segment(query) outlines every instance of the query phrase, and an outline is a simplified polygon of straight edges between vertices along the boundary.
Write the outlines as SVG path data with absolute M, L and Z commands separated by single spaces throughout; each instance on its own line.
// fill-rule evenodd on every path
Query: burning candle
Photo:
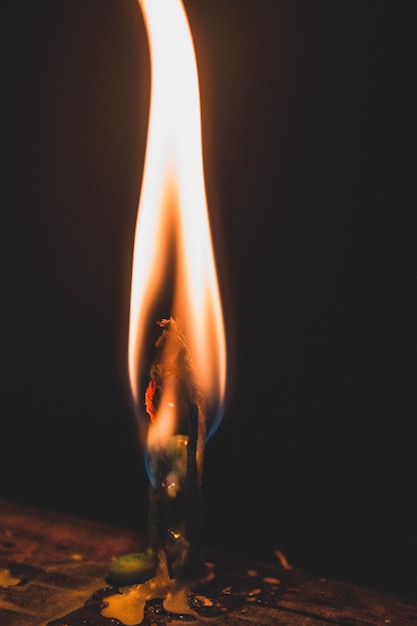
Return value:
M 151 61 L 151 102 L 145 162 L 134 243 L 129 330 L 128 360 L 131 394 L 145 456 L 150 485 L 149 546 L 147 552 L 116 559 L 109 569 L 115 582 L 142 582 L 135 591 L 134 607 L 142 606 L 141 612 L 130 618 L 124 614 L 125 623 L 137 623 L 149 593 L 169 595 L 196 579 L 204 578 L 209 573 L 200 554 L 200 492 L 205 441 L 214 433 L 222 416 L 226 381 L 226 343 L 222 308 L 205 194 L 197 65 L 188 20 L 181 0 L 138 0 L 143 13 L 149 41 Z M 118 607 L 121 603 L 124 611 L 128 602 L 115 595 L 102 614 L 123 620 Z M 154 582 L 144 582 L 155 573 Z

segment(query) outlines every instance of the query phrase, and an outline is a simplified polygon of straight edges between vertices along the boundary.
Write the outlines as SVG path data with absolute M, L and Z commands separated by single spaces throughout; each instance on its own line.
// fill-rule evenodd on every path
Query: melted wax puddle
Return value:
M 174 622 L 192 622 L 196 624 L 210 624 L 214 626 L 219 616 L 230 611 L 239 610 L 244 613 L 252 603 L 267 606 L 274 603 L 282 585 L 280 579 L 254 569 L 247 569 L 244 575 L 230 577 L 227 572 L 214 575 L 215 564 L 206 562 L 212 573 L 205 581 L 201 581 L 208 592 L 209 598 L 197 592 L 194 585 L 180 587 L 169 576 L 165 560 L 162 555 L 155 576 L 146 582 L 132 586 L 120 588 L 118 593 L 109 596 L 101 597 L 101 606 L 102 616 L 115 619 L 126 626 L 138 626 L 142 624 L 162 624 Z M 159 621 L 154 621 L 157 613 Z M 197 588 L 202 589 L 197 581 Z
M 124 626 L 136 626 L 144 620 L 146 602 L 155 599 L 163 599 L 162 608 L 167 612 L 177 614 L 182 621 L 185 615 L 195 618 L 200 623 L 210 621 L 191 609 L 189 605 L 189 597 L 190 589 L 186 587 L 177 587 L 174 581 L 169 576 L 165 560 L 161 559 L 155 576 L 146 582 L 123 588 L 118 593 L 105 598 L 106 605 L 101 611 L 102 616 L 119 620 Z M 196 596 L 198 602 L 205 606 L 212 606 L 211 601 L 202 596 Z M 171 615 L 172 620 L 176 618 Z

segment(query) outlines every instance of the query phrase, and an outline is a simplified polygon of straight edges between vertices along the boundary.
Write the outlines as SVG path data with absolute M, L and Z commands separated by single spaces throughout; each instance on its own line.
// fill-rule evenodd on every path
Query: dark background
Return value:
M 410 221 L 416 205 L 408 195 L 412 156 L 406 85 L 412 82 L 405 15 L 384 2 L 186 0 L 200 69 L 206 180 L 232 351 L 229 400 L 222 425 L 206 447 L 204 485 L 204 545 L 273 561 L 273 550 L 280 548 L 291 563 L 309 572 L 415 596 L 417 547 L 415 393 L 414 233 Z M 132 246 L 146 135 L 149 88 L 148 51 L 141 14 L 134 0 L 83 0 L 24 2 L 3 0 L 0 10 L 2 35 L 2 157 L 1 216 L 2 320 L 1 324 L 2 392 L 0 468 L 0 497 L 146 531 L 147 481 L 126 392 L 126 340 Z M 400 24 L 401 42 L 395 36 Z

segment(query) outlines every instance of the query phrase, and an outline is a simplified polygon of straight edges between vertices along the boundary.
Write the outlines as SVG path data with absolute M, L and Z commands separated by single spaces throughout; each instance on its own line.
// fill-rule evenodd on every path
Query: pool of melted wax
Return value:
M 246 606 L 255 604 L 264 606 L 276 603 L 282 587 L 286 586 L 286 582 L 276 578 L 274 573 L 233 566 L 229 568 L 227 563 L 225 568 L 222 564 L 215 568 L 215 578 L 208 583 L 186 592 L 186 600 L 189 610 L 177 612 L 171 607 L 167 610 L 163 599 L 155 597 L 146 601 L 142 620 L 134 626 L 172 626 L 176 623 L 204 623 L 216 625 L 215 618 L 237 610 L 241 611 Z M 110 597 L 121 592 L 115 587 L 107 587 L 96 592 L 82 608 L 58 620 L 51 622 L 46 626 L 79 626 L 83 624 L 87 626 L 116 626 L 124 623 L 119 619 L 106 617 L 102 613 L 103 609 L 107 604 Z

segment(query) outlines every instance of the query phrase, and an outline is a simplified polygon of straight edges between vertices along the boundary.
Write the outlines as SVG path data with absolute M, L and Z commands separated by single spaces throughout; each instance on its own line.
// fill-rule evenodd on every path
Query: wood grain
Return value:
M 80 625 L 105 626 L 119 623 L 102 617 L 100 611 L 106 596 L 118 591 L 110 588 L 105 579 L 107 565 L 113 556 L 143 549 L 146 540 L 142 535 L 87 520 L 7 502 L 0 501 L 0 612 L 0 624 L 10 626 L 76 626 Z M 201 618 L 182 617 L 182 622 L 191 618 L 190 624 L 210 623 L 214 626 L 326 626 L 330 624 L 344 626 L 378 626 L 389 624 L 396 626 L 417 626 L 417 603 L 410 599 L 334 580 L 319 578 L 297 569 L 287 569 L 278 562 L 259 563 L 231 555 L 211 553 L 205 557 L 214 563 L 215 580 L 203 589 L 196 590 L 192 600 L 199 611 Z M 163 611 L 160 601 L 156 600 L 150 603 L 143 622 L 144 626 L 178 623 L 177 616 Z M 206 608 L 198 603 L 202 596 L 213 604 Z

